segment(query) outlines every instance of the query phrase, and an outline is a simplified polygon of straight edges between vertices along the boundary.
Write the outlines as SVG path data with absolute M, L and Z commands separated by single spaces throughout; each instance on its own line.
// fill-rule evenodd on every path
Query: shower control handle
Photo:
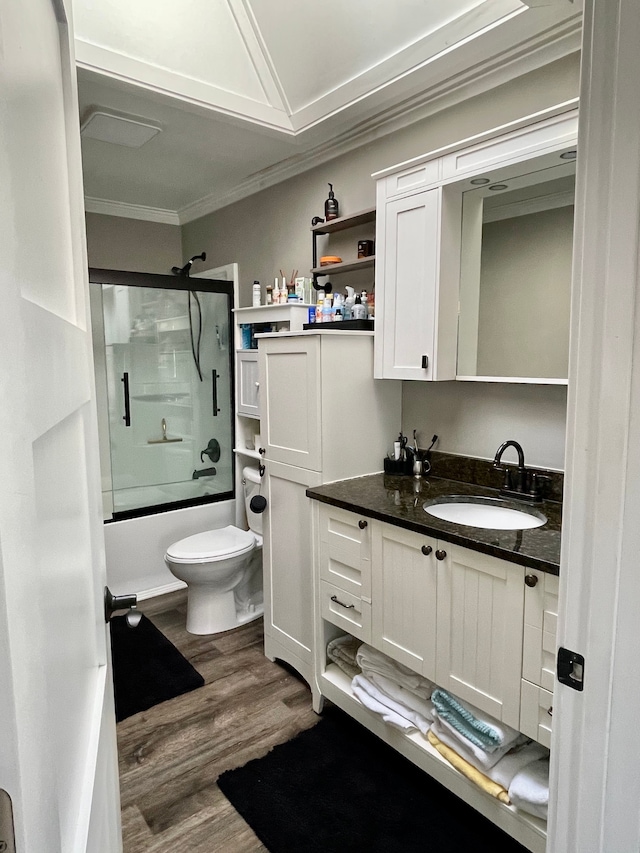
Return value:
M 124 387 L 123 389 L 124 397 L 124 412 L 123 419 L 125 423 L 125 427 L 131 427 L 130 397 L 129 384 L 129 376 L 128 372 L 124 372 L 121 379 Z

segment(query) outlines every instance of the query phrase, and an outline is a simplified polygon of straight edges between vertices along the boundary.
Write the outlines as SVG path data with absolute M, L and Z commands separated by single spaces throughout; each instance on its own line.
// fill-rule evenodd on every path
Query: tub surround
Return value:
M 546 500 L 536 506 L 549 520 L 541 527 L 523 530 L 491 530 L 448 522 L 427 514 L 423 508 L 425 501 L 449 495 L 498 497 L 498 489 L 479 484 L 430 475 L 419 479 L 410 476 L 379 473 L 362 477 L 335 482 L 307 489 L 306 494 L 310 498 L 420 533 L 428 535 L 534 569 L 555 575 L 559 575 L 562 503 Z M 491 464 L 482 460 L 469 460 L 461 461 L 458 471 L 465 470 L 477 480 L 490 476 L 484 467 Z M 451 460 L 437 460 L 434 453 L 434 469 L 438 471 L 448 470 Z

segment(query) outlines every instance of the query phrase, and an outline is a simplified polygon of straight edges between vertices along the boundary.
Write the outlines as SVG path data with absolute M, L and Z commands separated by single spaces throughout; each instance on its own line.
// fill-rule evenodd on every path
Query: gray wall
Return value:
M 172 266 L 182 266 L 182 239 L 181 230 L 179 226 L 92 213 L 86 213 L 87 242 L 89 267 L 164 274 L 169 274 Z
M 579 58 L 573 55 L 396 132 L 330 162 L 184 226 L 183 245 L 185 258 L 206 249 L 208 268 L 237 261 L 240 272 L 240 305 L 249 305 L 251 284 L 254 278 L 266 283 L 282 269 L 288 276 L 293 269 L 308 273 L 311 262 L 310 218 L 322 214 L 328 180 L 333 183 L 342 216 L 375 205 L 375 185 L 370 173 L 577 96 L 579 89 Z M 499 444 L 509 437 L 523 443 L 527 463 L 563 470 L 566 409 L 566 389 L 557 386 L 495 385 L 456 382 L 444 383 L 405 382 L 403 389 L 403 430 L 410 435 L 417 428 L 422 445 L 430 440 L 432 433 L 440 434 L 439 450 L 492 458 Z M 353 282 L 343 275 L 333 283 L 342 287 Z

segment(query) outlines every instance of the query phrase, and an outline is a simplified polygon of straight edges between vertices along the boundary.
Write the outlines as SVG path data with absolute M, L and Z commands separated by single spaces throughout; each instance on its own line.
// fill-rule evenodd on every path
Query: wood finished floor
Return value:
M 122 721 L 117 725 L 123 826 L 124 853 L 256 853 L 267 850 L 219 790 L 216 779 L 225 770 L 242 765 L 315 724 L 319 718 L 311 709 L 311 695 L 306 684 L 281 666 L 264 658 L 262 619 L 221 635 L 198 637 L 185 632 L 186 599 L 183 591 L 144 602 L 139 606 L 204 677 L 205 686 Z

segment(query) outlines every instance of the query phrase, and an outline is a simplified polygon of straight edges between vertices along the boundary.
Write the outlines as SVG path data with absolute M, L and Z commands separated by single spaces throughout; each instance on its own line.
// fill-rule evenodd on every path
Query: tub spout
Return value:
M 197 479 L 203 477 L 215 476 L 217 472 L 215 467 L 208 467 L 210 468 L 198 469 L 194 470 L 192 475 L 192 479 Z

